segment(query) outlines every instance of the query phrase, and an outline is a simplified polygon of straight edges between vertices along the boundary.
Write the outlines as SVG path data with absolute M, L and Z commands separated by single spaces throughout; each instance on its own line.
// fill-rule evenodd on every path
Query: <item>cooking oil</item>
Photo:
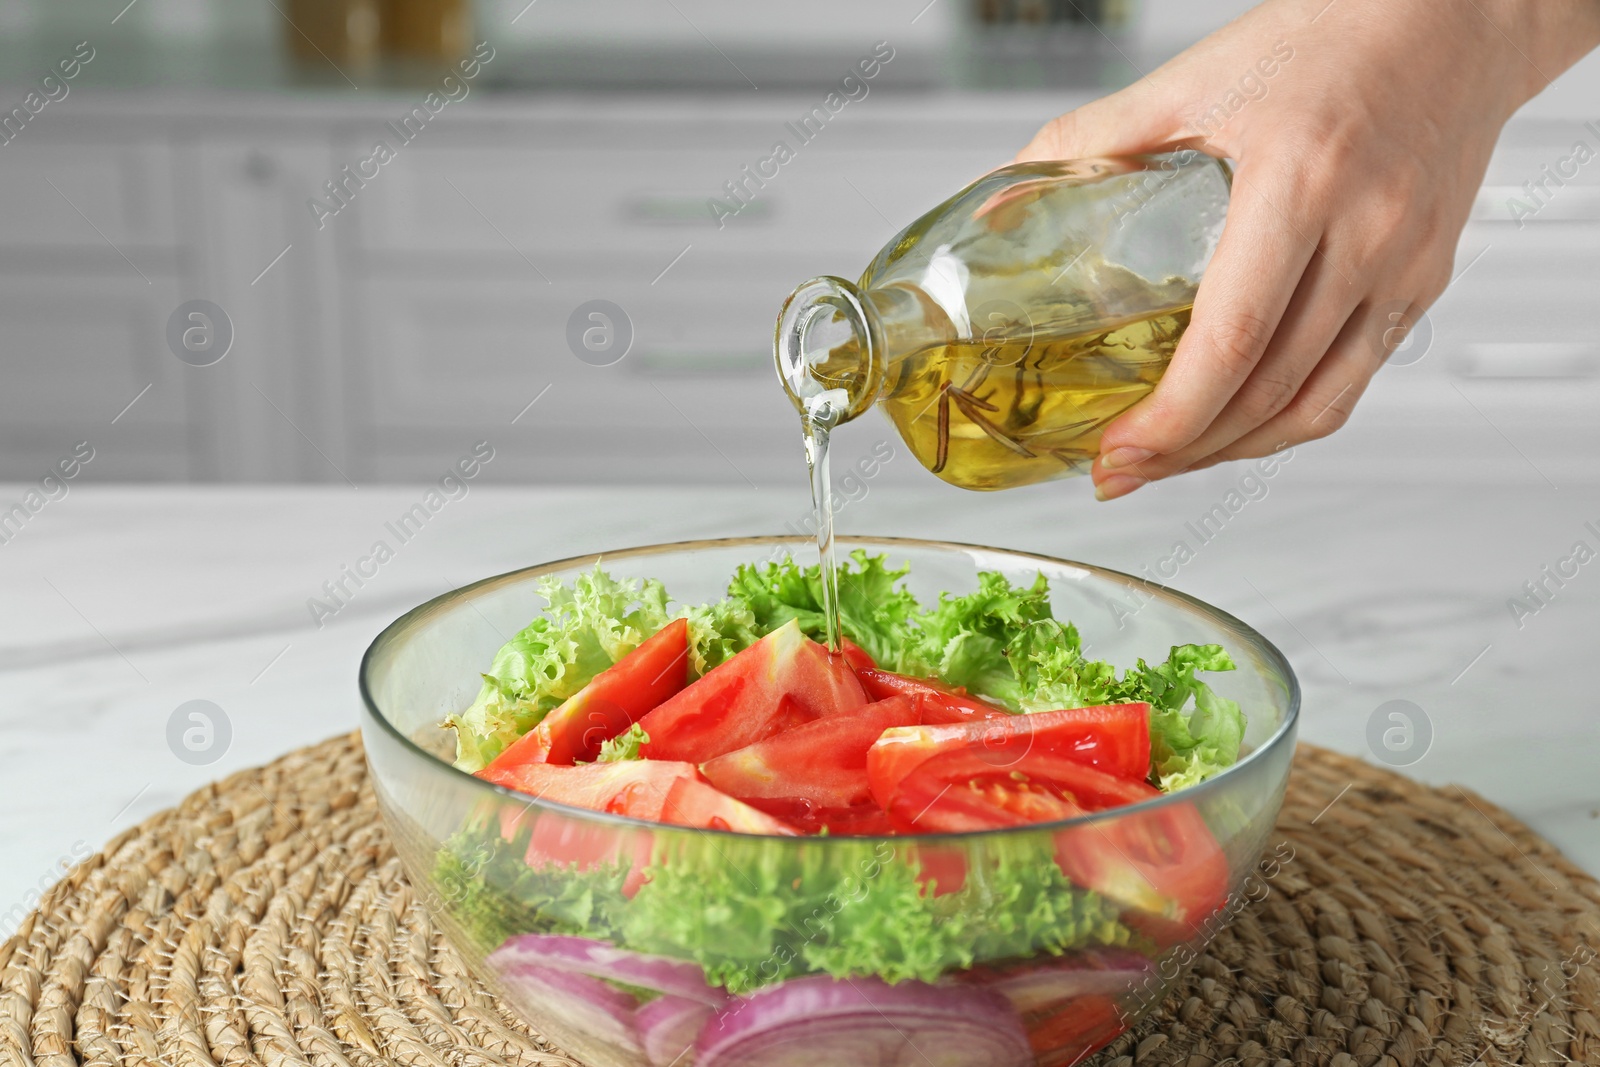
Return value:
M 831 653 L 841 649 L 838 599 L 838 578 L 834 540 L 834 523 L 829 456 L 830 433 L 839 416 L 840 395 L 833 390 L 807 397 L 803 403 L 802 424 L 805 452 L 810 477 L 822 592 L 822 610 L 825 622 L 826 645 Z
M 1072 335 L 1032 335 L 981 338 L 922 348 L 891 365 L 880 402 L 918 461 L 943 480 L 970 490 L 998 490 L 1088 471 L 1098 453 L 1103 428 L 1155 388 L 1190 318 L 1191 305 L 1184 305 Z

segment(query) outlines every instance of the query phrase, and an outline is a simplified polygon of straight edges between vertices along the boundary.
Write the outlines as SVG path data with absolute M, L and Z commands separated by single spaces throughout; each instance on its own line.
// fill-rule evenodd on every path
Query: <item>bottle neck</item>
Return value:
M 918 335 L 926 330 L 920 304 L 912 293 L 891 287 L 864 290 L 844 279 L 824 275 L 801 284 L 787 299 L 778 320 L 775 339 L 777 370 L 787 392 L 801 413 L 830 425 L 851 421 L 869 409 L 881 394 L 889 365 L 918 346 Z

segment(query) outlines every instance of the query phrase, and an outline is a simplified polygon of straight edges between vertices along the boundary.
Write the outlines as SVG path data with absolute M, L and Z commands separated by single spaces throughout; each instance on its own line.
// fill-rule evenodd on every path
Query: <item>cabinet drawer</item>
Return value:
M 362 313 L 367 324 L 355 421 L 368 426 L 507 426 L 548 385 L 551 390 L 519 420 L 569 427 L 681 425 L 685 418 L 662 399 L 658 387 L 675 397 L 704 393 L 707 422 L 754 427 L 789 409 L 771 364 L 771 332 L 782 283 L 758 279 L 730 280 L 695 297 L 660 286 L 537 281 L 373 280 L 361 287 Z M 623 307 L 634 333 L 626 356 L 606 367 L 583 362 L 568 347 L 568 321 L 580 304 L 599 297 Z
M 108 241 L 126 253 L 141 247 L 169 247 L 177 244 L 171 158 L 162 142 L 92 144 L 41 140 L 26 143 L 33 133 L 27 130 L 0 154 L 0 185 L 7 193 L 0 201 L 0 250 L 26 248 L 106 250 Z
M 88 440 L 96 450 L 89 476 L 152 479 L 182 478 L 188 470 L 187 447 L 191 409 L 185 372 L 196 372 L 164 349 L 165 319 L 181 301 L 175 285 L 157 278 L 154 285 L 97 278 L 36 276 L 9 281 L 0 291 L 0 322 L 4 322 L 7 358 L 0 367 L 0 480 L 33 480 L 78 441 Z
M 10 282 L 0 290 L 0 321 L 5 322 L 7 358 L 0 370 L 0 423 L 9 428 L 47 428 L 70 424 L 107 425 L 145 385 L 156 384 L 119 423 L 183 425 L 181 372 L 187 368 L 165 349 L 163 338 L 168 315 L 181 301 L 171 283 L 146 287 L 135 278 L 131 284 L 111 280 L 37 277 Z
M 802 484 L 798 422 L 775 376 L 769 350 L 774 302 L 766 281 L 727 282 L 698 305 L 644 282 L 630 288 L 576 283 L 479 282 L 435 279 L 370 281 L 362 287 L 362 313 L 369 326 L 349 421 L 363 458 L 360 478 L 429 478 L 477 439 L 487 439 L 498 449 L 491 479 L 544 483 L 661 483 L 766 484 L 775 472 Z M 599 297 L 623 306 L 635 330 L 631 350 L 616 364 L 601 367 L 580 360 L 567 345 L 567 319 L 581 303 Z
M 485 147 L 480 139 L 410 146 L 354 196 L 363 247 L 373 253 L 476 252 L 512 262 L 520 253 L 549 273 L 561 273 L 566 262 L 616 254 L 636 254 L 663 263 L 689 243 L 757 260 L 800 248 L 836 251 L 852 275 L 900 227 L 1015 151 L 1013 130 L 978 124 L 963 137 L 939 136 L 846 114 L 836 121 L 860 120 L 850 133 L 825 129 L 760 187 L 744 178 L 744 169 L 771 155 L 775 140 L 799 143 L 777 110 L 770 120 L 712 127 L 638 128 L 618 123 L 601 144 L 561 144 L 562 129 L 523 133 L 532 144 Z M 729 200 L 725 182 L 746 180 L 748 206 Z M 740 210 L 719 220 L 708 205 L 714 198 Z M 353 160 L 360 156 L 353 144 L 344 152 Z

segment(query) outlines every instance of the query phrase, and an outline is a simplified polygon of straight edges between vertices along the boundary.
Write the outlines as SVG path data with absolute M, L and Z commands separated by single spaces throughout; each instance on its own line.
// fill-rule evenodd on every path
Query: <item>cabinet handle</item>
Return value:
M 1468 379 L 1568 380 L 1600 377 L 1600 346 L 1582 342 L 1508 342 L 1467 345 L 1451 363 L 1451 369 L 1457 377 Z

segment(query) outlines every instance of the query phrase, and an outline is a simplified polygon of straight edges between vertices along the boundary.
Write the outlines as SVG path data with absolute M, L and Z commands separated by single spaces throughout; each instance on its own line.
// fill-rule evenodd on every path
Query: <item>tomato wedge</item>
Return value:
M 626 730 L 632 723 L 685 687 L 688 679 L 688 622 L 681 618 L 672 621 L 552 711 L 540 724 L 498 755 L 479 775 L 494 780 L 491 775 L 525 763 L 547 763 L 564 765 L 595 760 L 602 744 Z
M 920 768 L 907 777 L 896 792 L 887 813 L 895 830 L 904 833 L 968 832 L 1065 820 L 1083 814 L 1083 809 L 1047 785 L 1030 781 L 1011 773 L 990 771 L 954 782 L 923 774 Z
M 745 803 L 777 818 L 805 834 L 814 835 L 826 830 L 830 836 L 888 836 L 894 832 L 887 815 L 874 801 L 842 808 L 819 806 L 805 799 L 796 797 L 758 798 L 744 798 Z
M 550 801 L 656 822 L 662 821 L 662 811 L 673 784 L 681 780 L 698 781 L 698 771 L 690 764 L 661 761 L 625 761 L 568 767 L 544 763 L 532 763 L 501 771 L 493 781 Z M 502 837 L 514 841 L 519 827 L 530 820 L 533 826 L 524 859 L 530 868 L 541 869 L 552 866 L 586 871 L 621 863 L 629 867 L 621 889 L 630 899 L 643 882 L 652 847 L 651 831 L 643 828 L 624 829 L 557 810 L 507 804 L 499 811 Z
M 868 700 L 853 671 L 840 659 L 836 661 L 823 646 L 805 637 L 793 619 L 656 707 L 639 721 L 651 740 L 640 748 L 646 758 L 700 763 L 762 740 L 799 723 L 863 706 Z
M 1032 751 L 1067 758 L 1131 780 L 1143 780 L 1148 773 L 1150 754 L 1148 703 L 1132 703 L 1034 713 L 959 723 L 899 727 L 885 732 L 867 753 L 867 772 L 873 796 L 886 808 L 898 786 L 912 770 L 939 753 L 968 749 L 982 755 L 989 771 L 1005 771 Z
M 857 674 L 870 699 L 879 700 L 896 695 L 915 697 L 922 705 L 922 721 L 926 723 L 953 723 L 1010 718 L 1012 713 L 967 695 L 963 689 L 950 687 L 929 679 L 918 679 L 869 666 L 865 668 L 857 666 Z
M 877 804 L 870 802 L 845 808 L 820 808 L 817 814 L 818 831 L 825 830 L 832 836 L 886 836 L 894 833 L 887 815 Z
M 811 721 L 764 740 L 707 761 L 700 768 L 711 785 L 741 800 L 796 797 L 823 808 L 846 808 L 869 801 L 868 751 L 886 730 L 916 723 L 919 715 L 910 698 L 898 696 Z
M 1161 794 L 1145 783 L 1117 777 L 1072 759 L 1032 747 L 1028 735 L 1017 735 L 984 746 L 969 745 L 934 755 L 915 767 L 894 790 L 887 808 L 892 822 L 901 832 L 916 833 L 979 830 L 1063 820 L 1088 812 L 1131 804 Z
M 628 870 L 621 887 L 624 896 L 631 899 L 644 882 L 653 847 L 652 831 L 641 828 L 624 833 L 612 825 L 579 819 L 561 812 L 544 810 L 535 818 L 524 862 L 537 871 L 551 866 L 584 872 L 626 863 Z
M 866 651 L 846 637 L 841 634 L 840 639 L 841 647 L 840 652 L 848 666 L 857 671 L 876 669 L 876 663 Z
M 1056 831 L 1055 861 L 1067 878 L 1124 906 L 1124 920 L 1165 947 L 1193 937 L 1205 920 L 1225 904 L 1229 881 L 1228 861 L 1196 808 L 1188 802 L 1174 802 Z M 1162 797 L 1159 789 L 1125 778 L 1009 740 L 997 750 L 1005 756 L 1005 745 L 1016 745 L 1015 759 L 996 768 L 996 747 L 955 749 L 931 757 L 912 770 L 896 789 L 887 810 L 892 824 L 901 832 L 921 833 L 981 830 L 1057 821 Z
M 935 845 L 928 844 L 911 847 L 912 860 L 918 867 L 917 881 L 922 885 L 925 894 L 940 896 L 959 891 L 964 887 L 968 871 L 966 847 L 959 845 Z
M 668 790 L 660 817 L 662 822 L 703 829 L 714 829 L 775 836 L 797 836 L 799 831 L 780 820 L 721 792 L 702 781 L 682 777 Z
M 1059 831 L 1055 838 L 1057 864 L 1069 879 L 1125 906 L 1124 920 L 1165 947 L 1196 935 L 1204 921 L 1225 905 L 1230 875 L 1227 859 L 1196 807 L 1191 803 L 1179 802 Z
M 649 820 L 659 820 L 665 799 L 672 785 L 680 779 L 700 780 L 700 773 L 691 763 L 639 760 L 564 766 L 545 763 L 531 763 L 495 770 L 493 765 L 477 773 L 492 782 L 543 799 L 572 806 Z

